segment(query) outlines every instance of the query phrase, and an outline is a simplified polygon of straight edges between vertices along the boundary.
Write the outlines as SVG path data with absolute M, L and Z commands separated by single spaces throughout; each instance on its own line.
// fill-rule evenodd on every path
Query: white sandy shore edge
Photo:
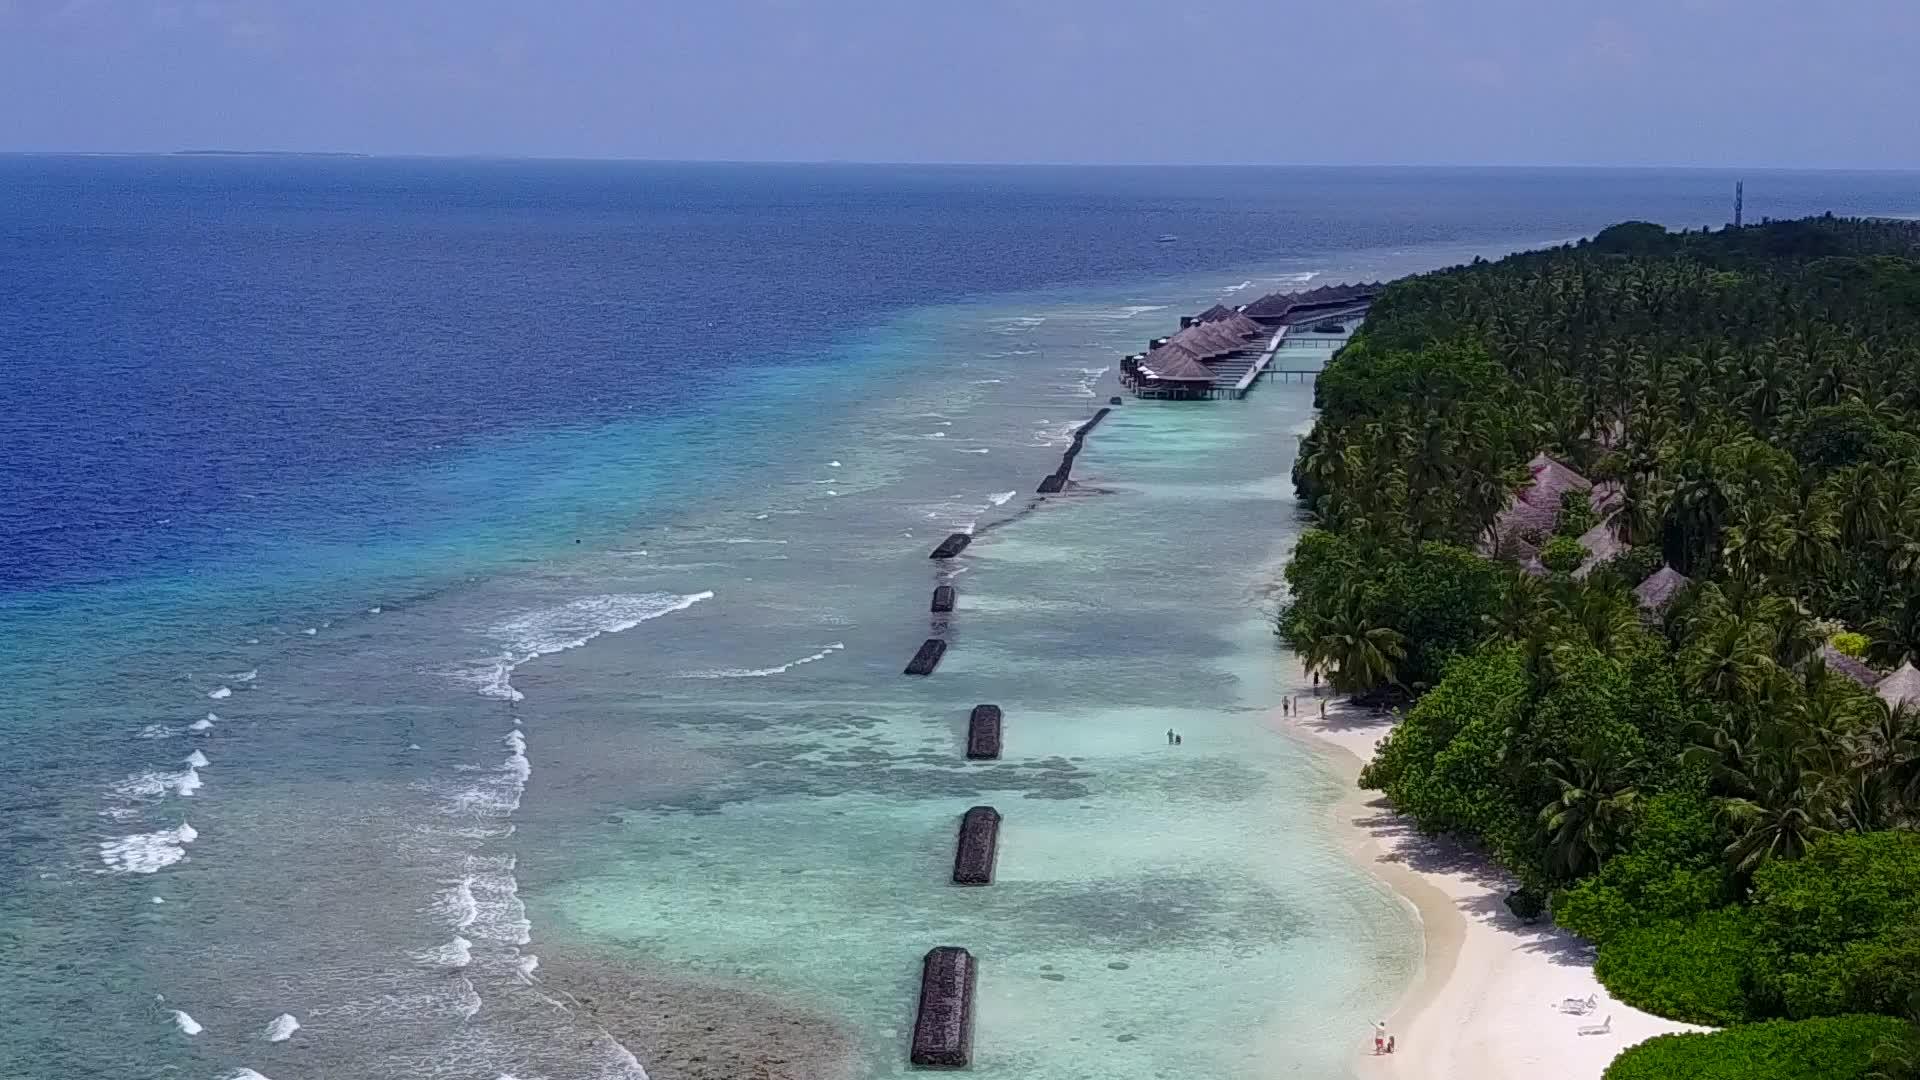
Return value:
M 1450 841 L 1422 836 L 1377 794 L 1354 789 L 1334 809 L 1338 832 L 1352 856 L 1415 907 L 1424 929 L 1423 973 L 1387 1019 L 1398 1049 L 1391 1057 L 1372 1057 L 1363 1045 L 1355 1070 L 1360 1076 L 1460 1080 L 1598 1080 L 1619 1051 L 1658 1034 L 1708 1030 L 1654 1016 L 1613 1000 L 1594 975 L 1592 947 L 1547 922 L 1527 925 L 1510 914 L 1503 901 L 1515 884 L 1483 855 Z M 1309 686 L 1295 691 L 1305 717 L 1272 713 L 1273 724 L 1332 751 L 1326 758 L 1350 785 L 1391 726 L 1391 717 L 1328 701 L 1328 715 L 1322 719 Z M 1567 1016 L 1555 1008 L 1563 999 L 1590 996 L 1599 1002 L 1588 1017 Z M 1611 1018 L 1611 1030 L 1605 1035 L 1580 1035 L 1578 1028 Z

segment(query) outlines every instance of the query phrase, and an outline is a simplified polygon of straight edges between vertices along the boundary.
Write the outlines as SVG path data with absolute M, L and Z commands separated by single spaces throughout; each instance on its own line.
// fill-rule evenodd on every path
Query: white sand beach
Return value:
M 1386 1021 L 1398 1044 L 1392 1056 L 1373 1057 L 1362 1050 L 1357 1075 L 1441 1080 L 1598 1080 L 1615 1055 L 1629 1046 L 1661 1033 L 1707 1030 L 1653 1016 L 1613 1000 L 1592 973 L 1592 947 L 1545 921 L 1528 926 L 1513 916 L 1503 902 L 1514 883 L 1486 857 L 1455 842 L 1422 836 L 1377 793 L 1354 790 L 1335 807 L 1338 830 L 1352 855 L 1414 907 L 1424 927 L 1423 972 Z M 1391 726 L 1391 717 L 1331 701 L 1323 719 L 1310 685 L 1296 689 L 1304 716 L 1273 713 L 1275 727 L 1317 743 L 1350 785 Z M 1563 999 L 1591 996 L 1598 1002 L 1588 1016 L 1567 1015 L 1556 1008 Z M 1611 1020 L 1606 1034 L 1581 1035 L 1579 1028 Z

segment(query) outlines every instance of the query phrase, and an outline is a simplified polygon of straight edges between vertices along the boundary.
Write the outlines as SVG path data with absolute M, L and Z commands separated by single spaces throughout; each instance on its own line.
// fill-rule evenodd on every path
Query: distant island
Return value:
M 374 155 L 356 152 L 324 151 L 241 150 L 220 149 L 186 149 L 173 151 L 171 156 L 269 157 L 282 158 L 369 158 Z

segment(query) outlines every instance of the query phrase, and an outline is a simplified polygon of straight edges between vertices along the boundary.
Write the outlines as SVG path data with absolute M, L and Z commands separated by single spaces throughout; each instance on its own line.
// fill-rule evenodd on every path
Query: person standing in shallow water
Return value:
M 1175 744 L 1176 734 L 1170 727 L 1167 732 L 1167 742 L 1169 746 Z

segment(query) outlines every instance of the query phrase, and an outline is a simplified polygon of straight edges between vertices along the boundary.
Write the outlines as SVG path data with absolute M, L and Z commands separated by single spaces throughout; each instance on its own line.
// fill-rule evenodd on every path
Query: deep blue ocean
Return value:
M 1025 494 L 1112 385 L 1111 364 L 1192 309 L 1310 283 L 1393 275 L 1580 236 L 1629 217 L 1694 227 L 1727 219 L 1735 174 L 1705 171 L 793 166 L 196 156 L 0 158 L 0 736 L 0 1076 L 502 1077 L 703 1076 L 686 1045 L 724 1055 L 773 1041 L 784 1016 L 817 1034 L 811 1076 L 902 1074 L 897 1004 L 929 923 L 976 934 L 1005 973 L 983 992 L 982 1072 L 1026 1077 L 1251 1076 L 1282 1051 L 1307 1075 L 1342 1060 L 1340 1025 L 1404 984 L 1414 928 L 1315 828 L 1324 771 L 1255 723 L 1285 677 L 1263 627 L 1295 518 L 1285 477 L 1308 391 L 1265 386 L 1243 407 L 1128 406 L 1085 458 L 1102 495 L 1034 508 Z M 862 889 L 903 850 L 945 833 L 952 801 L 1003 789 L 1014 806 L 994 922 L 916 892 Z M 1217 1060 L 1118 1030 L 1093 1068 L 1057 1031 L 1126 1014 L 1126 990 L 1046 997 L 1080 963 L 1096 973 L 1155 971 L 1165 1011 L 1266 1033 Z M 1920 212 L 1920 178 L 1907 174 L 1745 173 L 1748 216 Z M 923 635 L 930 540 L 979 526 L 949 683 L 901 688 L 899 648 Z M 952 708 L 1017 695 L 1027 715 L 1052 717 L 1050 753 L 982 779 L 948 764 Z M 1194 554 L 1191 579 L 1114 593 L 1112 572 L 1158 538 Z M 1115 732 L 1160 730 L 1172 714 L 1220 747 L 1167 767 Z M 1251 856 L 1246 838 L 1280 814 L 1300 833 L 1284 856 Z M 1221 977 L 1240 985 L 1250 1013 L 1208 1011 Z M 1139 659 L 1186 658 L 1151 678 Z M 792 944 L 832 940 L 831 962 Z

